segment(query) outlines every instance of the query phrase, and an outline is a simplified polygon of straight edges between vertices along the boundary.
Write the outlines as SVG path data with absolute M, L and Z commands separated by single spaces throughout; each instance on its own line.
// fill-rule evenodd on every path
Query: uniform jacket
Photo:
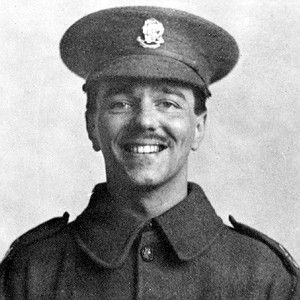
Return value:
M 201 189 L 198 185 L 189 182 L 188 197 L 165 213 L 151 220 L 143 220 L 129 212 L 114 209 L 114 204 L 107 191 L 105 184 L 99 184 L 95 188 L 88 207 L 75 221 L 68 223 L 68 215 L 50 220 L 25 234 L 13 243 L 11 251 L 1 264 L 0 271 L 0 299 L 7 299 L 229 299 L 300 299 L 299 286 L 299 270 L 287 253 L 279 244 L 260 233 L 230 218 L 234 227 L 227 227 L 217 215 Z

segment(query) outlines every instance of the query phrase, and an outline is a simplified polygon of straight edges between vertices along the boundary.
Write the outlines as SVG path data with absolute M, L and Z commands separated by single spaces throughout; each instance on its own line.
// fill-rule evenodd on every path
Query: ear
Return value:
M 194 131 L 194 139 L 192 144 L 191 147 L 192 150 L 195 151 L 197 150 L 200 144 L 204 137 L 206 121 L 207 116 L 207 112 L 206 111 L 196 116 L 196 121 Z
M 97 120 L 97 114 L 95 113 L 86 112 L 85 115 L 86 119 L 86 123 L 88 135 L 90 140 L 91 140 L 93 147 L 94 150 L 96 151 L 100 151 L 101 149 L 97 136 L 97 128 L 96 124 Z

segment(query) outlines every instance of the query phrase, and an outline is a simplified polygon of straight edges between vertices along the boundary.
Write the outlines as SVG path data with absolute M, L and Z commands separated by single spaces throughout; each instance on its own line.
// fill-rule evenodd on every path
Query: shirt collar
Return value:
M 122 211 L 115 209 L 112 199 L 110 198 L 105 182 L 96 186 L 93 192 L 89 205 L 81 215 L 75 220 L 73 228 L 76 240 L 80 248 L 96 262 L 105 267 L 111 268 L 115 268 L 121 265 L 126 258 L 135 239 L 148 220 L 142 218 L 138 215 L 134 215 L 130 212 L 126 210 Z M 199 255 L 204 251 L 212 244 L 224 227 L 222 220 L 216 214 L 201 188 L 197 184 L 188 183 L 188 196 L 182 201 L 168 211 L 154 219 L 161 228 L 180 260 L 189 260 Z

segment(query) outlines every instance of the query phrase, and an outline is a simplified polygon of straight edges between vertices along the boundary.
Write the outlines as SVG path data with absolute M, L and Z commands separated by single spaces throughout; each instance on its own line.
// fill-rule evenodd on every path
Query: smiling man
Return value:
M 204 98 L 196 99 L 194 90 L 191 86 L 174 81 L 163 80 L 125 78 L 121 77 L 101 81 L 93 86 L 94 92 L 88 94 L 89 100 L 87 114 L 86 112 L 89 135 L 95 150 L 101 150 L 105 159 L 107 180 L 110 192 L 114 199 L 120 199 L 121 206 L 136 205 L 134 209 L 143 210 L 146 218 L 158 216 L 182 200 L 187 194 L 187 173 L 188 155 L 191 150 L 196 150 L 203 136 L 206 110 L 195 112 L 196 101 L 204 102 Z
M 222 78 L 230 72 L 238 60 L 238 48 L 234 39 L 220 27 L 197 16 L 176 10 L 154 7 L 124 7 L 99 11 L 84 17 L 70 27 L 62 38 L 60 46 L 62 59 L 69 69 L 86 80 L 83 88 L 87 95 L 87 130 L 94 149 L 103 153 L 108 181 L 95 186 L 88 207 L 72 222 L 68 223 L 68 215 L 53 219 L 31 230 L 14 242 L 10 252 L 1 264 L 0 275 L 0 294 L 3 299 L 299 299 L 299 269 L 283 247 L 263 234 L 230 218 L 233 227 L 226 226 L 216 214 L 201 188 L 197 184 L 188 182 L 188 159 L 190 152 L 198 149 L 204 136 L 206 115 L 206 99 L 210 96 L 209 85 Z

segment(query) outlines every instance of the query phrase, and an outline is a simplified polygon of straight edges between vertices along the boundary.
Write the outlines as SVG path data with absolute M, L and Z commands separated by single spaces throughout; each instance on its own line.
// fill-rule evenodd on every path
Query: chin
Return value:
M 160 181 L 156 180 L 152 178 L 146 177 L 147 178 L 142 178 L 130 177 L 130 180 L 133 185 L 140 186 L 140 187 L 145 186 L 155 186 L 159 185 Z
M 138 173 L 136 174 L 128 174 L 129 181 L 130 181 L 132 185 L 142 188 L 143 187 L 147 188 L 156 187 L 164 184 L 167 180 L 160 177 L 158 179 L 157 174 L 153 174 L 153 176 L 152 176 L 149 174 L 142 174 Z

